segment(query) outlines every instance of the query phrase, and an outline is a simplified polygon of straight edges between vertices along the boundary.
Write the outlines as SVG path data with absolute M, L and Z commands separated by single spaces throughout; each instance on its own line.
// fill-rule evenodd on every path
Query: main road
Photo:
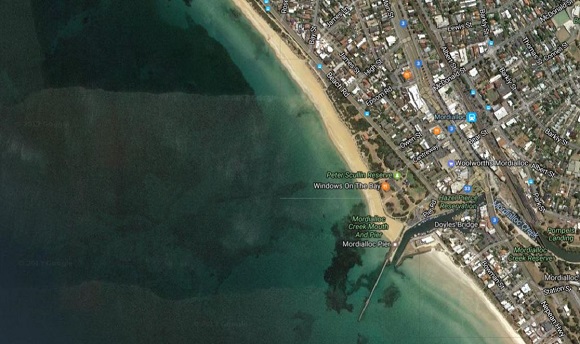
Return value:
M 437 194 L 439 193 L 425 177 L 415 166 L 413 162 L 405 155 L 399 149 L 392 141 L 390 137 L 385 132 L 373 118 L 369 116 L 362 116 L 377 132 L 389 146 L 399 159 L 401 159 L 408 169 L 412 171 L 430 193 Z M 304 54 L 308 57 L 310 66 L 313 67 L 314 61 L 320 61 L 320 59 L 314 52 L 309 50 L 309 46 L 304 41 L 293 29 L 289 27 L 280 14 L 274 11 L 268 13 L 275 18 L 278 23 L 292 38 L 300 47 Z M 346 98 L 361 114 L 366 110 L 351 96 Z M 324 80 L 324 76 L 332 70 L 324 66 L 321 71 L 323 75 L 319 75 L 323 81 L 322 82 L 329 88 L 328 84 Z M 319 29 L 322 33 L 323 29 Z

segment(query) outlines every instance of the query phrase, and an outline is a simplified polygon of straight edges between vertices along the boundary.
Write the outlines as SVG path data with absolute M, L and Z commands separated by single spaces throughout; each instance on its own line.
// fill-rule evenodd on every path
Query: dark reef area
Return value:
M 327 307 L 339 313 L 342 310 L 346 310 L 352 313 L 353 305 L 348 303 L 348 296 L 352 291 L 347 290 L 348 284 L 348 272 L 356 265 L 362 265 L 362 254 L 364 254 L 364 250 L 359 248 L 348 248 L 342 247 L 342 240 L 355 240 L 355 232 L 348 230 L 349 219 L 354 215 L 363 215 L 366 208 L 364 204 L 360 203 L 354 206 L 348 216 L 344 217 L 340 222 L 336 223 L 332 226 L 332 232 L 336 239 L 334 255 L 331 264 L 326 270 L 324 275 L 324 279 L 328 285 L 326 293 L 327 303 Z
M 382 296 L 378 301 L 379 303 L 383 303 L 385 307 L 389 308 L 393 307 L 393 306 L 397 300 L 401 297 L 401 293 L 399 289 L 393 284 L 391 284 L 384 290 Z

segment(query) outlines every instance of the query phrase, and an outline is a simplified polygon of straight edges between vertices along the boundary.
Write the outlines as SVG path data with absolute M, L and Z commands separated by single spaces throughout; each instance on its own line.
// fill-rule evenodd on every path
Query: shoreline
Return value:
M 442 269 L 457 277 L 457 282 L 462 283 L 478 295 L 485 305 L 498 321 L 494 327 L 496 332 L 506 334 L 503 338 L 511 343 L 518 344 L 525 344 L 525 342 L 495 305 L 491 302 L 478 284 L 474 281 L 472 277 L 468 275 L 456 265 L 452 262 L 450 257 L 445 252 L 434 250 L 427 252 L 417 256 L 427 259 L 432 263 L 437 264 Z
M 318 78 L 308 65 L 306 60 L 297 56 L 287 44 L 253 8 L 247 0 L 232 0 L 232 2 L 250 23 L 257 32 L 263 37 L 275 54 L 279 61 L 315 107 L 320 115 L 328 136 L 336 149 L 351 171 L 368 171 L 368 168 L 362 159 L 359 150 L 348 129 L 341 119 L 325 91 Z M 404 224 L 385 213 L 379 191 L 371 190 L 361 190 L 365 200 L 370 215 L 385 216 L 390 229 L 382 231 L 384 236 L 392 242 L 398 239 L 403 232 Z M 369 182 L 373 179 L 356 179 L 360 182 Z
M 326 93 L 315 72 L 310 68 L 305 59 L 299 57 L 255 10 L 247 0 L 231 0 L 244 16 L 266 41 L 288 73 L 314 105 L 318 111 L 325 127 L 328 135 L 344 161 L 352 171 L 363 171 L 368 170 L 348 129 L 341 119 Z M 484 292 L 474 280 L 453 263 L 445 253 L 438 251 L 431 251 L 417 255 L 425 258 L 438 265 L 444 270 L 457 277 L 457 282 L 465 285 L 481 299 L 485 306 L 497 321 L 492 325 L 497 333 L 505 334 L 501 337 L 510 343 L 525 344 L 523 340 L 492 302 L 487 297 Z M 393 241 L 397 240 L 403 234 L 404 224 L 392 218 L 385 213 L 379 192 L 370 190 L 362 190 L 370 215 L 386 216 L 389 230 L 383 232 L 384 236 Z M 365 182 L 371 181 L 367 179 L 360 180 L 356 181 Z

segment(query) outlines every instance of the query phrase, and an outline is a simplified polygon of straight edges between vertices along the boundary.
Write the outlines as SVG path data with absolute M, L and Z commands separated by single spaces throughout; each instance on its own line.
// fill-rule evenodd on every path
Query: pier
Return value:
M 376 280 L 370 293 L 366 300 L 364 305 L 359 315 L 358 320 L 360 322 L 369 304 L 373 294 L 378 284 L 385 269 L 389 264 L 392 256 L 396 250 L 388 250 L 390 251 L 386 254 L 384 262 L 380 273 Z
M 426 218 L 413 226 L 403 231 L 401 239 L 394 242 L 392 247 L 386 255 L 381 271 L 374 284 L 368 297 L 365 302 L 363 307 L 359 315 L 358 320 L 360 322 L 371 301 L 373 294 L 381 278 L 386 267 L 392 262 L 398 265 L 407 245 L 411 239 L 419 235 L 427 234 L 435 229 L 433 223 L 436 221 L 452 221 L 453 217 L 460 213 L 462 210 L 456 210 L 441 214 L 433 218 Z

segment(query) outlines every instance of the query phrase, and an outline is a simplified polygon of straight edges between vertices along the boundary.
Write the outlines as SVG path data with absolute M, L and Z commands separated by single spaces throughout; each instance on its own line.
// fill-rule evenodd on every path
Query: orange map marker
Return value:
M 435 135 L 439 135 L 441 133 L 441 129 L 439 127 L 435 127 L 433 130 L 433 134 Z
M 403 72 L 403 77 L 406 81 L 407 80 L 411 79 L 412 75 L 412 73 L 408 70 L 407 70 Z
M 390 186 L 388 182 L 383 182 L 381 185 L 381 189 L 384 191 L 388 191 L 390 190 Z

